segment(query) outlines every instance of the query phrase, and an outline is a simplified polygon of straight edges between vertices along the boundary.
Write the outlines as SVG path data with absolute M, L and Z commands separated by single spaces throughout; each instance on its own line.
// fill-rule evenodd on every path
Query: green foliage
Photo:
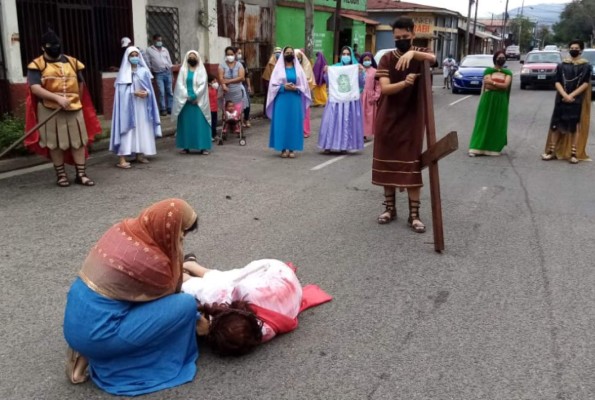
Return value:
M 23 119 L 18 118 L 7 115 L 0 117 L 0 151 L 2 151 L 14 143 L 24 135 L 25 123 Z M 18 155 L 22 155 L 27 154 L 27 151 L 22 144 L 12 150 L 11 154 Z
M 533 47 L 534 31 L 536 24 L 528 18 L 524 17 L 516 17 L 510 21 L 509 26 L 509 31 L 513 36 L 513 42 L 519 45 L 522 52 L 530 51 Z M 519 38 L 519 31 L 520 33 L 520 41 Z
M 595 0 L 575 0 L 567 4 L 560 17 L 560 21 L 553 26 L 555 37 L 555 41 L 561 43 L 567 43 L 574 39 L 578 39 L 591 44 L 595 30 Z

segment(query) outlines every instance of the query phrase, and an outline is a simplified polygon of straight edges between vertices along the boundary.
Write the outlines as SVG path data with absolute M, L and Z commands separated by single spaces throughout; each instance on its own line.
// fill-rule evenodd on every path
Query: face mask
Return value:
M 370 67 L 372 63 L 370 62 L 372 61 L 364 61 L 363 64 L 364 67 Z
M 235 56 L 231 55 L 227 55 L 229 56 L 226 56 L 226 61 L 230 63 L 234 61 L 235 61 Z
M 189 59 L 188 62 L 189 65 L 193 67 L 197 65 L 198 64 L 198 60 L 196 59 Z
M 575 58 L 579 56 L 580 54 L 580 50 L 578 50 L 572 49 L 574 50 L 570 50 L 569 53 L 572 58 Z
M 343 64 L 351 64 L 352 60 L 351 56 L 349 55 L 342 55 L 341 60 Z
M 242 60 L 242 54 L 237 54 L 236 57 L 237 60 Z
M 280 53 L 275 53 L 275 58 L 278 59 L 280 58 Z
M 498 58 L 497 60 L 496 58 L 496 65 L 501 66 L 505 66 L 503 65 L 507 62 L 505 61 L 507 60 L 503 59 Z
M 287 62 L 293 62 L 295 57 L 293 54 L 287 54 L 289 55 L 284 55 L 284 60 Z
M 211 87 L 216 90 L 219 88 L 219 84 L 216 82 L 215 82 L 211 84 Z
M 161 41 L 157 41 L 156 43 L 155 41 L 155 46 L 157 47 L 161 47 L 163 46 L 163 42 Z
M 411 39 L 401 39 L 399 40 L 395 40 L 395 47 L 402 53 L 406 53 L 411 47 Z
M 133 65 L 138 65 L 140 63 L 140 59 L 141 58 L 137 57 L 134 56 L 129 58 L 129 62 Z
M 51 58 L 58 58 L 61 54 L 62 52 L 61 47 L 58 43 L 58 45 L 53 45 L 50 47 L 45 47 L 44 50 L 47 55 Z

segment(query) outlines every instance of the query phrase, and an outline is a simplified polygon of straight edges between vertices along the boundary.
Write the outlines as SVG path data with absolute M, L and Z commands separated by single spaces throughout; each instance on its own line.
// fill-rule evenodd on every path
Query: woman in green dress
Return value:
M 469 147 L 469 156 L 473 157 L 479 155 L 499 156 L 502 150 L 507 143 L 508 112 L 509 106 L 510 89 L 512 80 L 512 71 L 503 67 L 506 62 L 506 57 L 504 51 L 498 51 L 493 55 L 494 66 L 486 69 L 484 73 L 482 92 L 476 116 L 475 124 Z
M 192 50 L 187 52 L 178 75 L 174 92 L 174 102 L 172 110 L 172 120 L 177 122 L 176 147 L 182 149 L 181 153 L 190 153 L 190 150 L 196 150 L 203 154 L 209 154 L 212 145 L 211 136 L 211 114 L 209 101 L 207 73 L 198 51 Z

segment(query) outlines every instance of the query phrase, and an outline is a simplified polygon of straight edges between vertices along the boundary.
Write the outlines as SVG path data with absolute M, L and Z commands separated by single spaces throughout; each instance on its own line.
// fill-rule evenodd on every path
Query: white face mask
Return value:
M 242 54 L 237 54 L 236 58 L 238 59 L 236 60 L 241 60 L 242 58 Z
M 231 63 L 231 62 L 235 61 L 235 56 L 231 55 L 227 55 L 229 56 L 226 56 L 226 61 Z
M 216 91 L 219 87 L 219 84 L 216 82 L 215 82 L 211 84 L 211 87 L 215 89 Z

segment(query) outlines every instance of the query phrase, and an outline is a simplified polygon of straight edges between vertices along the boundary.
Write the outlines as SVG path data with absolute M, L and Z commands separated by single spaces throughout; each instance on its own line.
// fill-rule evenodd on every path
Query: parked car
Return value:
M 558 64 L 562 62 L 562 58 L 560 52 L 556 51 L 533 51 L 528 53 L 524 61 L 521 61 L 522 66 L 520 78 L 520 88 L 524 90 L 529 85 L 534 87 L 539 86 L 548 86 L 552 87 L 555 85 L 556 77 L 556 72 Z
M 507 60 L 509 59 L 513 59 L 520 60 L 521 57 L 520 48 L 518 45 L 511 45 L 506 48 L 505 53 Z
M 545 51 L 560 51 L 558 47 L 559 46 L 553 45 L 547 45 L 542 49 Z
M 462 60 L 457 71 L 453 74 L 452 83 L 452 93 L 467 92 L 480 92 L 483 84 L 483 74 L 486 68 L 493 66 L 493 55 L 477 55 L 468 55 Z
M 585 49 L 582 54 L 582 57 L 588 60 L 590 63 L 593 69 L 591 80 L 592 88 L 592 92 L 595 92 L 595 49 Z

